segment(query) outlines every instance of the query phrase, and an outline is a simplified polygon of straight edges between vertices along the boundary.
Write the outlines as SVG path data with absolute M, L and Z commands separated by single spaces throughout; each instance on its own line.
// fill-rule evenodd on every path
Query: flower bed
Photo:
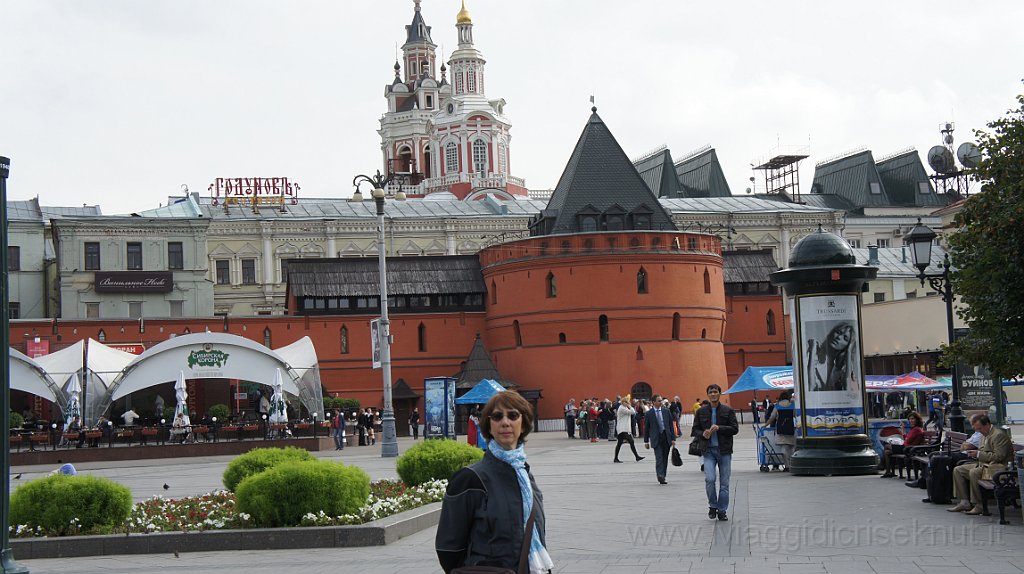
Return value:
M 115 533 L 141 533 L 238 529 L 251 527 L 249 516 L 237 511 L 234 493 L 223 490 L 201 496 L 176 499 L 167 499 L 157 496 L 134 505 L 127 523 L 121 527 L 113 529 Z M 385 480 L 371 484 L 371 493 L 366 505 L 358 513 L 339 516 L 329 516 L 322 512 L 318 514 L 310 513 L 303 517 L 302 526 L 359 525 L 442 500 L 447 484 L 444 480 L 428 482 L 416 487 L 409 487 L 398 481 Z M 50 536 L 43 529 L 26 525 L 10 525 L 10 537 L 24 538 Z M 71 534 L 94 534 L 91 532 L 75 531 Z

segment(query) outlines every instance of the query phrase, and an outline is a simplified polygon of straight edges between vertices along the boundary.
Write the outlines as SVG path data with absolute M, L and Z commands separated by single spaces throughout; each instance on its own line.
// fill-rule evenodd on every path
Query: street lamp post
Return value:
M 954 319 L 953 302 L 954 298 L 950 276 L 951 261 L 948 252 L 944 255 L 941 273 L 926 275 L 925 271 L 930 264 L 933 241 L 938 236 L 931 228 L 923 224 L 919 218 L 916 225 L 904 238 L 904 242 L 911 246 L 911 252 L 914 265 L 919 269 L 919 278 L 923 287 L 926 281 L 932 289 L 940 294 L 946 309 L 947 331 L 947 340 L 951 345 L 954 340 Z M 951 367 L 952 379 L 952 401 L 950 405 L 950 429 L 955 432 L 964 432 L 964 415 L 961 407 L 960 396 L 960 380 L 958 367 L 955 362 Z
M 398 449 L 393 406 L 392 402 L 391 361 L 390 348 L 391 344 L 390 325 L 388 315 L 388 298 L 386 272 L 385 226 L 384 211 L 386 186 L 395 179 L 395 173 L 384 176 L 378 170 L 374 176 L 358 175 L 353 179 L 354 190 L 353 201 L 362 201 L 362 195 L 359 189 L 360 184 L 367 183 L 373 187 L 372 196 L 376 206 L 376 213 L 378 220 L 378 264 L 379 270 L 381 318 L 379 324 L 379 337 L 381 352 L 381 364 L 383 379 L 383 398 L 382 427 L 383 437 L 381 455 L 386 458 L 398 457 Z M 403 201 L 406 197 L 400 186 L 395 196 L 396 200 Z

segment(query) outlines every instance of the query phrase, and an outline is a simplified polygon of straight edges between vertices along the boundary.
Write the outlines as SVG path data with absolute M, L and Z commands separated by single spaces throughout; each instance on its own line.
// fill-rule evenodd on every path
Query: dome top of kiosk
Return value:
M 846 241 L 836 234 L 824 231 L 819 224 L 818 230 L 800 239 L 793 248 L 789 260 L 789 268 L 829 265 L 856 265 L 856 259 L 853 249 Z

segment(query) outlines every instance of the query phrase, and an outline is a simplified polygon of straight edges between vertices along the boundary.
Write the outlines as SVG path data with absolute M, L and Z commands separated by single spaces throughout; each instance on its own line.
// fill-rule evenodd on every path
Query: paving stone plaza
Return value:
M 925 491 L 907 488 L 899 480 L 874 477 L 798 477 L 779 472 L 758 472 L 752 430 L 746 425 L 737 438 L 729 523 L 708 521 L 702 474 L 695 458 L 685 456 L 682 470 L 670 466 L 667 486 L 656 483 L 652 453 L 640 463 L 611 464 L 614 443 L 568 440 L 563 433 L 540 433 L 530 436 L 527 455 L 545 498 L 548 546 L 559 573 L 637 574 L 666 572 L 735 573 L 965 573 L 1024 573 L 1024 531 L 1020 510 L 1009 509 L 1010 525 L 1000 526 L 992 502 L 993 517 L 971 517 L 945 511 L 946 507 L 921 503 Z M 387 546 L 370 548 L 211 552 L 158 555 L 133 555 L 24 561 L 33 573 L 234 573 L 257 574 L 286 572 L 383 574 L 440 572 L 433 549 L 434 527 Z M 203 494 L 221 487 L 220 476 L 230 456 L 79 465 L 78 472 L 110 477 L 130 487 L 138 501 L 158 494 L 169 497 Z M 393 459 L 380 459 L 379 446 L 353 448 L 319 455 L 360 466 L 375 480 L 395 476 Z M 25 481 L 53 469 L 36 467 L 13 468 Z M 401 438 L 399 447 L 404 450 L 413 441 Z M 1014 436 L 1022 436 L 1024 427 L 1016 426 Z

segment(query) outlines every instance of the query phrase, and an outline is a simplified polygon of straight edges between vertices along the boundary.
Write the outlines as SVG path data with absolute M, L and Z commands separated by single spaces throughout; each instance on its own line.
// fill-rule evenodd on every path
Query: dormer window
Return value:
M 427 95 L 426 98 L 426 109 L 433 109 L 433 98 L 431 95 Z

